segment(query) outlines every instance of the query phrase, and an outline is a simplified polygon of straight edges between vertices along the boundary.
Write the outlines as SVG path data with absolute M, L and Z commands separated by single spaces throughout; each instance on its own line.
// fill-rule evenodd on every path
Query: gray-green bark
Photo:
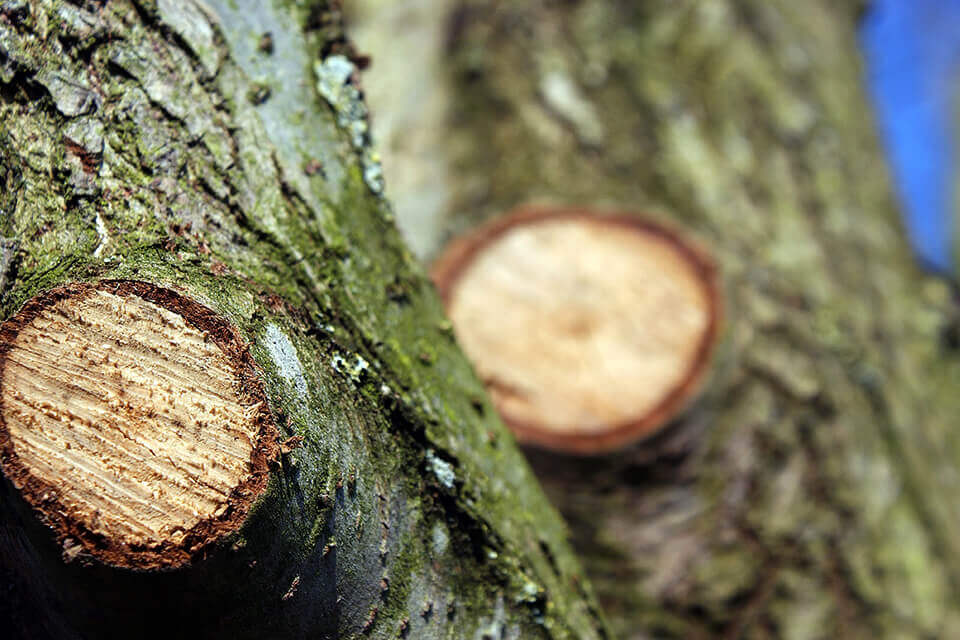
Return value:
M 69 563 L 9 484 L 4 484 L 0 528 L 7 633 L 34 637 L 606 638 L 586 581 L 565 542 L 566 528 L 547 502 L 456 346 L 439 304 L 420 267 L 398 237 L 365 131 L 365 111 L 335 2 L 105 2 L 80 6 L 59 0 L 0 3 L 0 320 L 8 318 L 30 298 L 64 282 L 131 278 L 175 289 L 221 313 L 243 332 L 264 375 L 272 412 L 284 437 L 302 435 L 304 444 L 285 457 L 242 528 L 206 559 L 187 568 L 159 574 L 113 569 L 81 556 Z
M 421 30 L 421 41 L 434 44 L 428 94 L 443 107 L 390 114 L 405 105 L 379 96 L 381 60 L 399 57 L 377 0 L 374 13 L 359 15 L 358 43 L 375 60 L 366 80 L 375 122 L 405 126 L 383 129 L 387 177 L 395 164 L 414 177 L 419 156 L 406 149 L 441 149 L 442 168 L 421 164 L 419 174 L 446 176 L 434 191 L 391 189 L 401 226 L 429 259 L 446 237 L 531 200 L 645 212 L 681 225 L 712 248 L 723 270 L 728 309 L 725 340 L 705 394 L 668 436 L 603 459 L 576 461 L 532 451 L 535 470 L 575 531 L 575 544 L 620 638 L 944 638 L 960 636 L 960 503 L 957 494 L 960 357 L 943 335 L 957 317 L 947 285 L 917 272 L 906 246 L 863 92 L 855 38 L 857 2 L 738 0 L 528 2 L 434 0 L 429 21 L 399 15 L 393 29 Z M 432 225 L 420 225 L 423 205 L 435 202 Z M 415 139 L 407 130 L 430 131 Z

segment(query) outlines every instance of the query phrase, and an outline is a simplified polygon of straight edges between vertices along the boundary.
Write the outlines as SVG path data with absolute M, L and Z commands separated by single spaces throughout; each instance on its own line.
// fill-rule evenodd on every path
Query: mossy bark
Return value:
M 723 272 L 727 306 L 725 336 L 704 395 L 663 437 L 604 458 L 573 460 L 531 450 L 534 468 L 574 530 L 574 542 L 620 638 L 943 638 L 960 636 L 960 506 L 958 498 L 960 363 L 955 336 L 956 309 L 946 283 L 920 273 L 907 249 L 863 90 L 855 34 L 859 2 L 777 0 L 502 2 L 482 0 L 426 1 L 443 20 L 417 20 L 414 9 L 383 24 L 382 2 L 368 0 L 357 12 L 359 46 L 373 55 L 370 102 L 390 177 L 394 163 L 415 176 L 418 156 L 404 150 L 430 148 L 443 152 L 443 169 L 421 163 L 421 174 L 446 176 L 429 198 L 422 189 L 390 190 L 401 226 L 429 260 L 447 237 L 530 201 L 639 212 L 677 224 L 713 250 Z M 432 44 L 429 96 L 444 106 L 419 111 L 379 96 L 381 59 L 388 69 L 397 55 L 387 34 L 399 26 L 422 30 L 420 41 Z M 433 202 L 432 225 L 420 225 L 423 204 Z M 431 131 L 411 143 L 410 129 Z M 393 94 L 404 94 L 394 73 Z
M 11 317 L 26 301 L 63 283 L 119 279 L 143 281 L 175 290 L 226 317 L 244 336 L 264 377 L 270 408 L 283 437 L 302 436 L 302 445 L 283 457 L 244 525 L 201 562 L 164 573 L 121 570 L 60 547 L 8 482 L 3 485 L 0 530 L 4 637 L 441 638 L 607 638 L 584 577 L 565 540 L 567 533 L 456 347 L 436 295 L 395 229 L 366 130 L 366 114 L 336 2 L 65 2 L 0 2 L 0 320 Z

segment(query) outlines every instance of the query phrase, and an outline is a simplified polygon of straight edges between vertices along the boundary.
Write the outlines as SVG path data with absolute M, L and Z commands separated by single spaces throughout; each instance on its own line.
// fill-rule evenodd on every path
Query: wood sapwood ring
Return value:
M 266 489 L 270 463 L 278 455 L 277 434 L 258 369 L 241 334 L 232 323 L 209 308 L 174 291 L 141 281 L 114 280 L 63 285 L 33 298 L 0 327 L 0 467 L 9 481 L 55 535 L 67 560 L 91 556 L 105 565 L 145 570 L 176 568 L 204 557 L 214 543 L 241 527 L 253 503 Z
M 488 388 L 502 418 L 521 442 L 573 454 L 597 454 L 617 450 L 659 432 L 696 395 L 708 366 L 721 322 L 721 299 L 714 260 L 675 230 L 632 214 L 599 214 L 581 209 L 522 208 L 449 243 L 430 271 L 460 342 Z M 558 384 L 548 390 L 546 380 L 560 381 L 562 376 L 585 376 L 589 367 L 564 365 L 577 361 L 577 340 L 556 329 L 568 309 L 575 319 L 568 332 L 584 331 L 583 341 L 593 340 L 591 323 L 602 325 L 596 332 L 628 334 L 634 329 L 619 321 L 634 303 L 639 316 L 657 326 L 650 336 L 639 335 L 661 352 L 681 329 L 665 331 L 662 316 L 671 306 L 686 319 L 682 357 L 666 368 L 673 372 L 660 381 L 662 389 L 641 378 L 629 393 L 616 395 L 616 379 L 607 398 L 601 389 L 583 390 L 590 385 Z M 675 278 L 676 295 L 671 296 L 670 286 L 658 283 L 650 294 L 624 284 L 618 292 L 616 283 L 602 283 L 603 276 L 615 277 L 617 270 L 629 275 L 629 267 L 637 268 L 633 275 L 654 284 L 650 277 Z M 517 356 L 524 351 L 523 341 L 538 339 L 535 332 L 559 338 L 532 355 L 538 357 L 548 352 L 543 370 L 515 384 L 532 359 Z M 621 306 L 612 305 L 609 319 L 574 298 L 590 294 L 572 283 L 579 278 L 589 280 Z M 551 313 L 538 315 L 530 311 L 532 295 L 547 301 Z M 567 251 L 544 259 L 524 258 L 530 251 Z M 643 395 L 636 390 L 657 394 L 628 407 L 630 397 Z M 555 415 L 565 408 L 577 416 L 565 423 Z M 576 393 L 591 394 L 591 400 L 578 407 Z M 542 332 L 531 330 L 532 321 L 553 326 Z M 659 311 L 649 298 L 656 297 L 668 305 Z M 509 362 L 497 361 L 497 352 L 515 356 Z M 608 274 L 603 273 L 606 263 L 617 266 Z M 552 353 L 565 350 L 570 355 L 565 359 Z M 518 317 L 520 327 L 508 325 Z M 623 350 L 645 342 L 641 339 Z

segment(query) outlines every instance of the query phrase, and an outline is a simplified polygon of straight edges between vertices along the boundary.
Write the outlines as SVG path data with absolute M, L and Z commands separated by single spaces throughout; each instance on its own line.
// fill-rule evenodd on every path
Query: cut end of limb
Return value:
M 580 210 L 524 210 L 496 221 L 449 245 L 432 272 L 459 340 L 486 385 L 502 417 L 522 442 L 577 454 L 609 452 L 653 434 L 673 418 L 694 395 L 705 372 L 718 331 L 720 303 L 715 266 L 709 258 L 671 229 L 630 215 L 598 215 Z
M 210 545 L 241 526 L 253 501 L 265 490 L 269 463 L 275 454 L 277 436 L 256 367 L 246 345 L 231 323 L 208 308 L 173 291 L 137 281 L 106 281 L 95 284 L 69 284 L 34 298 L 0 328 L 0 464 L 6 477 L 54 532 L 68 560 L 84 554 L 108 565 L 141 569 L 173 568 L 202 557 Z

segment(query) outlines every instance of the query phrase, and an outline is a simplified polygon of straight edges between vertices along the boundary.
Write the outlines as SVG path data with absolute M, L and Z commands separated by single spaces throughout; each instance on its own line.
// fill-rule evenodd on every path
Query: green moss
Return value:
M 327 42 L 306 26 L 323 6 L 212 3 L 221 18 L 216 27 L 193 9 L 173 3 L 111 3 L 91 19 L 110 38 L 78 33 L 80 23 L 58 22 L 57 32 L 0 29 L 0 45 L 19 62 L 22 75 L 0 103 L 0 175 L 15 175 L 22 188 L 4 196 L 3 236 L 18 238 L 18 268 L 6 286 L 0 312 L 6 319 L 28 298 L 65 281 L 128 277 L 179 290 L 230 319 L 242 332 L 263 375 L 274 416 L 283 436 L 303 436 L 303 445 L 283 457 L 245 525 L 211 562 L 232 577 L 229 585 L 213 579 L 192 607 L 226 598 L 236 607 L 228 618 L 241 636 L 252 633 L 283 606 L 270 633 L 296 629 L 300 619 L 314 621 L 318 633 L 362 634 L 391 638 L 406 619 L 411 637 L 450 638 L 485 627 L 492 610 L 507 627 L 541 638 L 599 637 L 603 624 L 566 580 L 577 564 L 565 543 L 563 525 L 538 488 L 504 428 L 489 411 L 480 416 L 472 406 L 484 391 L 453 342 L 439 303 L 421 268 L 402 243 L 379 191 L 375 155 L 363 133 L 360 97 L 351 93 L 343 105 L 321 101 L 309 77 Z M 63 131 L 75 131 L 82 147 L 96 143 L 91 117 L 102 124 L 102 152 L 91 171 L 63 141 Z M 94 97 L 63 87 L 64 77 L 42 83 L 49 95 L 32 98 L 25 93 L 46 69 L 60 69 L 81 88 L 96 86 Z M 274 33 L 273 55 L 254 55 L 253 27 Z M 267 100 L 247 100 L 264 77 L 284 77 Z M 437 524 L 450 528 L 450 544 L 441 552 L 430 544 Z M 55 20 L 58 2 L 32 6 L 32 19 Z M 552 570 L 538 541 L 546 539 L 562 572 Z M 89 49 L 62 48 L 61 35 L 91 44 Z M 304 169 L 319 158 L 323 170 L 308 176 Z M 349 597 L 349 607 L 337 609 L 336 594 Z M 435 614 L 422 616 L 424 602 L 434 602 Z M 354 114 L 345 121 L 337 110 L 342 105 Z M 400 286 L 403 295 L 388 296 L 390 286 Z

